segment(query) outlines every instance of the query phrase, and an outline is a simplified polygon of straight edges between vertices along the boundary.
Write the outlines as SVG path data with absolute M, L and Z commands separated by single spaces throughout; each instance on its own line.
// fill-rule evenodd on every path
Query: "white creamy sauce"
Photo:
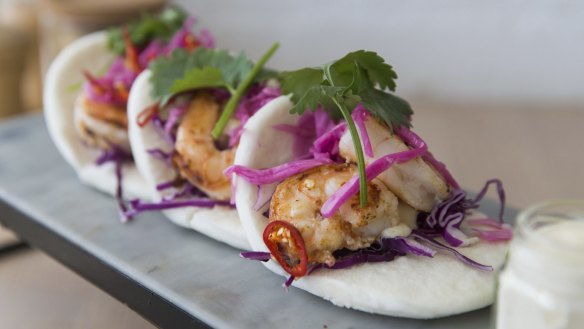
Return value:
M 386 228 L 382 232 L 382 236 L 386 238 L 394 238 L 399 236 L 402 237 L 406 237 L 410 235 L 412 231 L 412 230 L 408 225 L 402 224 L 400 224 L 395 226 Z
M 584 221 L 570 221 L 545 226 L 535 231 L 534 239 L 536 243 L 520 240 L 513 241 L 508 265 L 501 275 L 499 285 L 499 292 L 497 306 L 497 329 L 515 329 L 519 328 L 542 329 L 584 329 Z
M 560 244 L 577 249 L 581 249 L 584 250 L 584 221 L 579 222 L 567 222 L 559 223 L 554 225 L 550 225 L 541 228 L 538 232 L 543 235 L 552 240 Z

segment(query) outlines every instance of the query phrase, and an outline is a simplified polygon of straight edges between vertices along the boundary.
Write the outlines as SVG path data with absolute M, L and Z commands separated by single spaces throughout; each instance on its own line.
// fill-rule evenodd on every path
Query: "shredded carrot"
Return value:
M 94 77 L 89 71 L 85 70 L 84 69 L 82 73 L 87 80 L 98 94 L 105 94 L 108 90 L 107 86 L 105 86 Z
M 135 72 L 141 72 L 141 68 L 138 57 L 138 52 L 135 46 L 132 42 L 129 31 L 126 27 L 123 31 L 124 40 L 125 44 L 125 49 L 126 57 L 125 62 L 126 66 Z
M 159 109 L 159 103 L 155 103 L 147 108 L 140 112 L 137 118 L 137 123 L 140 127 L 144 127 L 147 123 L 151 121 L 154 116 L 158 113 Z
M 122 83 L 118 82 L 119 83 L 115 83 L 116 96 L 118 96 L 118 98 L 124 102 L 127 102 L 129 97 L 129 92 L 125 86 Z
M 189 52 L 199 47 L 201 44 L 193 35 L 189 34 L 187 34 L 184 39 L 185 45 L 186 50 Z

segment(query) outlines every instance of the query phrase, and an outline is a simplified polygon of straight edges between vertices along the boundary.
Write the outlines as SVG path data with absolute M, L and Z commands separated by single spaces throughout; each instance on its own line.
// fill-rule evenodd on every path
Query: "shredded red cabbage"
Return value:
M 428 257 L 435 257 L 436 251 L 429 247 L 424 245 L 413 239 L 408 237 L 397 237 L 395 238 L 384 238 L 381 243 L 384 245 L 388 245 L 391 249 L 402 252 L 402 253 Z
M 192 33 L 193 27 L 196 23 L 196 19 L 192 16 L 187 18 L 180 29 L 173 36 L 164 50 L 164 55 L 167 55 L 171 53 L 176 49 L 181 48 L 189 50 L 192 50 L 200 45 L 206 48 L 213 48 L 215 45 L 215 41 L 210 32 L 206 29 L 201 30 L 198 36 Z
M 497 190 L 498 195 L 500 202 L 500 206 L 498 218 L 500 223 L 503 223 L 503 218 L 506 200 L 505 193 L 503 186 L 502 181 L 498 179 L 489 179 L 485 185 L 478 194 L 473 201 L 473 203 L 478 204 L 483 198 L 486 194 L 490 185 L 495 185 Z
M 151 203 L 141 201 L 137 199 L 130 202 L 131 209 L 125 212 L 125 214 L 129 219 L 140 213 L 147 211 L 159 210 L 163 210 L 187 207 L 210 208 L 217 206 L 226 206 L 230 207 L 231 205 L 229 201 L 221 201 L 208 199 L 198 198 L 193 199 L 179 200 L 163 200 L 159 202 Z
M 239 123 L 235 128 L 228 132 L 229 138 L 229 147 L 232 147 L 238 144 L 245 124 L 249 118 L 265 105 L 277 97 L 281 96 L 281 90 L 278 88 L 272 87 L 265 84 L 254 84 L 247 92 L 243 99 L 239 103 L 234 114 L 234 118 L 238 119 Z
M 339 153 L 339 145 L 340 139 L 346 130 L 347 126 L 346 122 L 342 122 L 337 125 L 333 127 L 325 133 L 324 133 L 314 141 L 311 151 L 312 156 L 317 159 L 328 158 L 334 161 L 339 163 L 344 162 Z
M 260 185 L 279 182 L 291 176 L 321 165 L 334 163 L 330 160 L 326 159 L 311 159 L 307 160 L 299 160 L 271 168 L 267 169 L 254 169 L 239 165 L 233 165 L 229 167 L 224 171 L 225 175 L 231 176 L 234 173 L 243 178 L 247 181 L 253 184 Z
M 214 48 L 216 44 L 214 37 L 208 29 L 204 28 L 200 30 L 198 37 L 198 39 L 202 46 L 206 48 Z
M 181 181 L 171 180 L 159 183 L 155 186 L 157 191 L 164 191 L 175 187 L 176 191 L 165 196 L 160 201 L 151 203 L 137 199 L 131 200 L 129 204 L 130 209 L 124 208 L 123 215 L 126 219 L 130 219 L 142 212 L 153 211 L 186 207 L 191 207 L 212 208 L 216 206 L 225 206 L 234 207 L 229 201 L 215 200 L 211 199 L 202 191 L 187 181 Z
M 467 213 L 471 210 L 479 208 L 479 203 L 486 193 L 490 185 L 496 184 L 500 200 L 499 221 L 500 227 L 496 227 L 491 233 L 476 229 L 479 237 L 487 241 L 496 241 L 505 240 L 505 237 L 511 238 L 511 230 L 505 230 L 502 223 L 505 204 L 505 195 L 501 180 L 493 179 L 487 182 L 474 200 L 467 198 L 467 193 L 461 189 L 453 190 L 448 198 L 435 206 L 429 214 L 422 215 L 418 221 L 418 231 L 430 236 L 442 236 L 446 242 L 455 247 L 465 245 L 472 242 L 472 238 L 470 238 L 459 229 Z
M 428 247 L 423 245 L 412 239 L 405 237 L 397 237 L 393 238 L 383 238 L 379 241 L 374 243 L 370 247 L 353 251 L 345 249 L 335 252 L 336 263 L 332 266 L 328 266 L 324 264 L 315 265 L 315 267 L 334 269 L 341 269 L 348 268 L 357 264 L 373 262 L 385 262 L 394 260 L 398 256 L 403 256 L 407 254 L 411 254 L 419 256 L 432 257 L 435 255 L 436 251 Z M 317 270 L 314 267 L 311 271 Z
M 288 291 L 288 289 L 291 285 L 293 282 L 295 278 L 293 275 L 290 275 L 287 280 L 283 283 L 282 287 Z
M 174 180 L 170 180 L 172 181 L 169 181 L 157 184 L 156 186 L 156 190 L 158 191 L 162 191 L 167 189 L 175 187 L 176 183 Z
M 191 198 L 208 199 L 208 196 L 203 192 L 193 185 L 184 180 L 182 189 L 177 190 L 170 194 L 163 197 L 162 200 L 167 201 L 171 201 L 183 198 Z
M 172 146 L 176 141 L 176 127 L 180 119 L 186 112 L 188 108 L 188 102 L 181 102 L 173 106 L 168 112 L 168 117 L 164 125 L 164 129 L 163 129 L 167 139 L 171 142 Z
M 464 263 L 472 267 L 485 271 L 491 271 L 494 269 L 490 266 L 484 265 L 477 262 L 465 256 L 456 250 L 443 244 L 424 234 L 415 230 L 410 236 L 414 238 L 418 239 L 431 245 L 432 247 L 450 252 L 458 259 Z
M 305 112 L 300 118 L 296 125 L 282 124 L 273 126 L 272 128 L 278 130 L 288 133 L 294 136 L 293 151 L 293 155 L 295 160 L 282 166 L 285 168 L 290 169 L 299 165 L 307 170 L 319 164 L 332 163 L 331 158 L 338 162 L 343 162 L 339 155 L 339 140 L 346 128 L 346 124 L 342 123 L 337 126 L 325 111 L 319 108 L 314 112 Z M 258 192 L 255 204 L 253 205 L 254 210 L 258 210 L 264 207 L 271 200 L 271 195 L 275 190 L 275 186 L 269 191 L 265 191 L 265 184 L 258 184 Z M 290 170 L 285 173 L 271 178 L 276 183 L 297 173 L 297 170 Z M 248 170 L 248 175 L 252 175 L 257 178 L 266 172 L 257 170 L 254 172 Z M 234 168 L 234 169 L 226 172 L 227 176 L 231 172 L 236 172 L 241 169 Z M 283 168 L 276 167 L 271 169 L 279 170 Z M 315 144 L 311 146 L 312 142 L 316 137 Z
M 160 40 L 153 40 L 140 52 L 138 56 L 138 60 L 140 67 L 144 68 L 148 67 L 149 63 L 156 58 L 164 54 L 165 56 L 167 53 L 167 49 L 165 43 Z
M 461 190 L 453 190 L 450 195 L 449 198 L 438 204 L 433 208 L 426 220 L 429 227 L 442 235 L 446 242 L 455 247 L 465 245 L 470 242 L 469 238 L 460 229 L 460 227 L 467 211 L 479 207 L 466 199 L 466 192 Z
M 313 140 L 315 135 L 314 130 L 305 124 L 301 122 L 306 116 L 303 115 L 297 125 L 283 124 L 275 125 L 272 127 L 273 129 L 288 133 L 294 137 L 292 148 L 292 151 L 294 159 L 299 159 L 306 158 L 310 149 Z
M 327 158 L 337 162 L 342 162 L 338 154 L 338 143 L 342 134 L 346 128 L 346 122 L 338 125 L 330 118 L 329 113 L 319 108 L 313 112 L 309 111 L 305 112 L 299 119 L 296 125 L 284 124 L 275 125 L 271 128 L 291 134 L 294 138 L 293 145 L 293 153 L 294 159 L 323 158 Z
M 151 122 L 155 129 L 168 145 L 169 146 L 173 147 L 176 140 L 176 129 L 178 124 L 178 120 L 174 122 L 174 126 L 167 125 L 167 121 L 160 117 L 160 113 L 155 113 L 152 117 Z M 179 110 L 175 110 L 175 115 L 180 114 Z
M 492 242 L 499 241 L 507 241 L 511 239 L 513 234 L 512 229 L 509 225 L 498 222 L 490 218 L 484 218 L 480 219 L 470 219 L 465 222 L 470 226 L 472 230 L 476 232 L 479 238 L 483 240 Z
M 369 116 L 369 114 L 365 108 L 359 103 L 352 113 L 352 117 L 356 125 L 360 132 L 360 134 L 363 144 L 364 152 L 366 156 L 370 157 L 374 157 L 373 151 L 368 133 L 365 125 L 365 121 Z
M 115 167 L 116 181 L 116 195 L 115 195 L 120 216 L 120 220 L 124 222 L 128 221 L 130 218 L 125 215 L 127 208 L 123 199 L 122 169 L 123 164 L 127 162 L 134 162 L 131 153 L 127 152 L 123 148 L 110 142 L 109 149 L 103 150 L 101 155 L 95 161 L 96 165 L 100 166 L 104 164 L 112 161 Z
M 431 152 L 428 151 L 421 156 L 427 162 L 434 167 L 437 172 L 445 179 L 449 186 L 455 189 L 459 189 L 459 185 L 457 182 L 448 170 L 447 171 L 446 165 L 439 161 L 433 156 Z M 402 126 L 395 130 L 396 134 L 410 147 L 417 147 L 414 145 L 419 145 L 422 143 L 426 144 L 419 136 L 415 134 L 405 127 Z
M 256 212 L 257 211 L 261 209 L 269 203 L 273 194 L 274 193 L 277 186 L 273 184 L 267 185 L 268 184 L 264 185 L 258 185 L 256 200 L 255 205 L 254 203 L 253 208 Z
M 172 153 L 163 151 L 164 150 L 158 149 L 150 149 L 146 151 L 146 152 L 155 158 L 163 161 L 170 166 L 172 166 Z
M 268 252 L 256 252 L 253 251 L 249 252 L 241 252 L 240 255 L 243 258 L 251 260 L 255 260 L 265 262 L 269 261 L 271 258 L 271 254 Z

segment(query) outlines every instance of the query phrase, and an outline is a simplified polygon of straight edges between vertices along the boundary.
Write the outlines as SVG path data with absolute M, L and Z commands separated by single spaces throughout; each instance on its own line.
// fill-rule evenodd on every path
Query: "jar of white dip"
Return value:
M 535 206 L 524 211 L 518 217 L 514 239 L 511 244 L 507 266 L 500 276 L 497 306 L 497 329 L 580 329 L 584 328 L 584 201 L 556 201 Z

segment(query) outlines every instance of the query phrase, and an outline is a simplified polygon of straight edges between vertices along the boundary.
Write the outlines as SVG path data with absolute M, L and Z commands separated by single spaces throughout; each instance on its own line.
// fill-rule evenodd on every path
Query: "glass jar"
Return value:
M 534 206 L 520 213 L 517 220 L 515 237 L 511 245 L 507 266 L 500 276 L 497 306 L 497 329 L 515 329 L 519 328 L 542 329 L 584 329 L 584 201 L 555 201 Z

